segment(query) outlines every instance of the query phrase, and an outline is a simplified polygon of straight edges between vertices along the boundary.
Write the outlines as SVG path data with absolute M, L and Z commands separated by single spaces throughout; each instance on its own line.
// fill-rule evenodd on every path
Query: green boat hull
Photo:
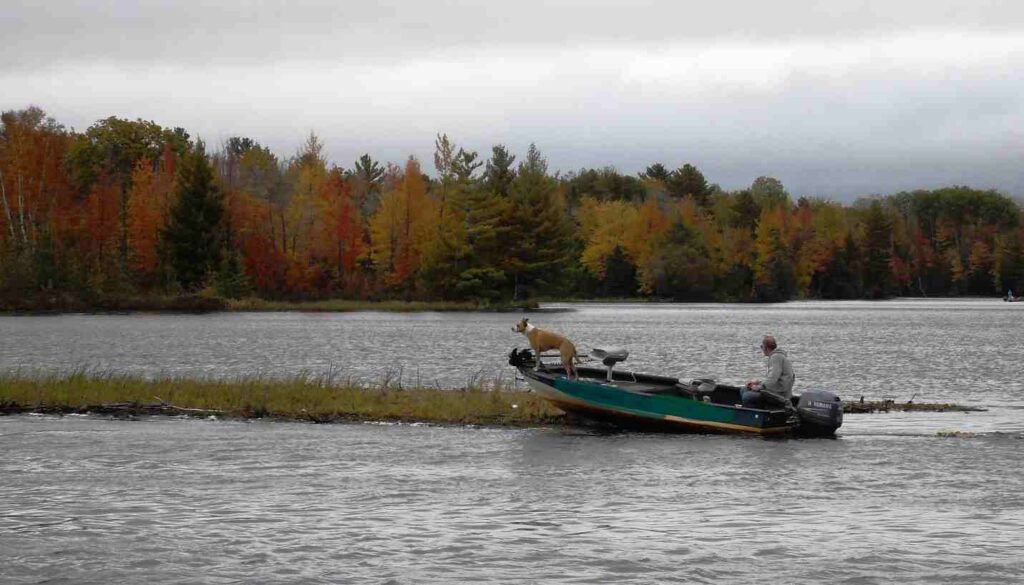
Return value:
M 615 372 L 612 382 L 602 378 L 604 371 L 588 368 L 579 368 L 580 377 L 570 380 L 559 370 L 547 368 L 539 370 L 520 365 L 519 369 L 533 390 L 562 410 L 594 420 L 611 423 L 626 428 L 656 431 L 731 433 L 769 435 L 787 434 L 794 430 L 794 421 L 791 413 L 784 410 L 765 410 L 707 401 L 671 392 L 679 381 L 673 378 L 640 375 L 627 372 Z M 738 388 L 735 397 L 738 403 Z

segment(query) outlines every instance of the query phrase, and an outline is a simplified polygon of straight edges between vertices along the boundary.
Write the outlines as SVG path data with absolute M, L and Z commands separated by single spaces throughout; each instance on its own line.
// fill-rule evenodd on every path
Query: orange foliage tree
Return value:
M 410 157 L 401 176 L 395 181 L 392 189 L 382 196 L 379 207 L 371 220 L 372 244 L 372 257 L 377 270 L 387 286 L 399 288 L 409 293 L 419 269 L 423 254 L 436 232 L 434 228 L 437 216 L 436 204 L 427 194 L 427 185 L 423 178 L 419 162 L 414 157 Z

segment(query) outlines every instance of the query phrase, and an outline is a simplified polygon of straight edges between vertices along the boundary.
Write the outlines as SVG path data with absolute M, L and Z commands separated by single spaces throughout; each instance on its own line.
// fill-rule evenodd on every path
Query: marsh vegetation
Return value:
M 171 377 L 151 379 L 117 374 L 79 370 L 65 374 L 36 374 L 13 371 L 0 374 L 0 415 L 33 412 L 59 414 L 92 413 L 128 416 L 151 414 L 210 416 L 245 419 L 264 418 L 315 422 L 319 423 L 377 421 L 522 427 L 527 426 L 572 424 L 563 413 L 533 393 L 482 380 L 471 380 L 467 387 L 457 389 L 423 386 L 404 387 L 397 378 L 386 377 L 374 384 L 368 385 L 337 379 L 329 373 L 321 376 L 301 375 L 286 379 L 254 377 L 231 380 L 193 379 Z M 897 403 L 890 400 L 843 403 L 846 413 L 869 413 L 899 411 L 965 411 L 978 409 L 945 403 Z

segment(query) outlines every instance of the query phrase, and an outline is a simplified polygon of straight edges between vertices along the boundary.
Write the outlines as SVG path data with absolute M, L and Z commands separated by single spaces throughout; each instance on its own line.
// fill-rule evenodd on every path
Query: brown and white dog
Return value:
M 580 362 L 575 345 L 565 337 L 556 333 L 540 329 L 529 323 L 526 317 L 517 322 L 513 330 L 526 336 L 532 349 L 537 357 L 536 369 L 540 369 L 540 352 L 557 349 L 560 354 L 561 362 L 569 378 L 577 377 L 573 361 Z

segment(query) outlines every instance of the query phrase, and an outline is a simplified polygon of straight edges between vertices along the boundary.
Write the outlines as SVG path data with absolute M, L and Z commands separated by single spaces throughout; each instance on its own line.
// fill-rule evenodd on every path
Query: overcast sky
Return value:
M 689 161 L 726 189 L 743 188 L 760 175 L 775 175 L 795 195 L 817 195 L 847 201 L 859 195 L 960 184 L 1024 195 L 1024 1 L 864 0 L 569 1 L 565 0 L 341 2 L 337 0 L 193 1 L 5 0 L 0 18 L 0 109 L 19 109 L 34 103 L 77 131 L 111 115 L 183 127 L 215 147 L 231 135 L 251 136 L 283 156 L 291 156 L 311 129 L 323 138 L 329 159 L 347 168 L 362 153 L 397 163 L 414 154 L 431 173 L 434 135 L 444 131 L 458 144 L 488 157 L 492 144 L 503 143 L 520 156 L 535 141 L 554 171 L 609 166 L 632 174 L 657 161 L 673 169 Z

